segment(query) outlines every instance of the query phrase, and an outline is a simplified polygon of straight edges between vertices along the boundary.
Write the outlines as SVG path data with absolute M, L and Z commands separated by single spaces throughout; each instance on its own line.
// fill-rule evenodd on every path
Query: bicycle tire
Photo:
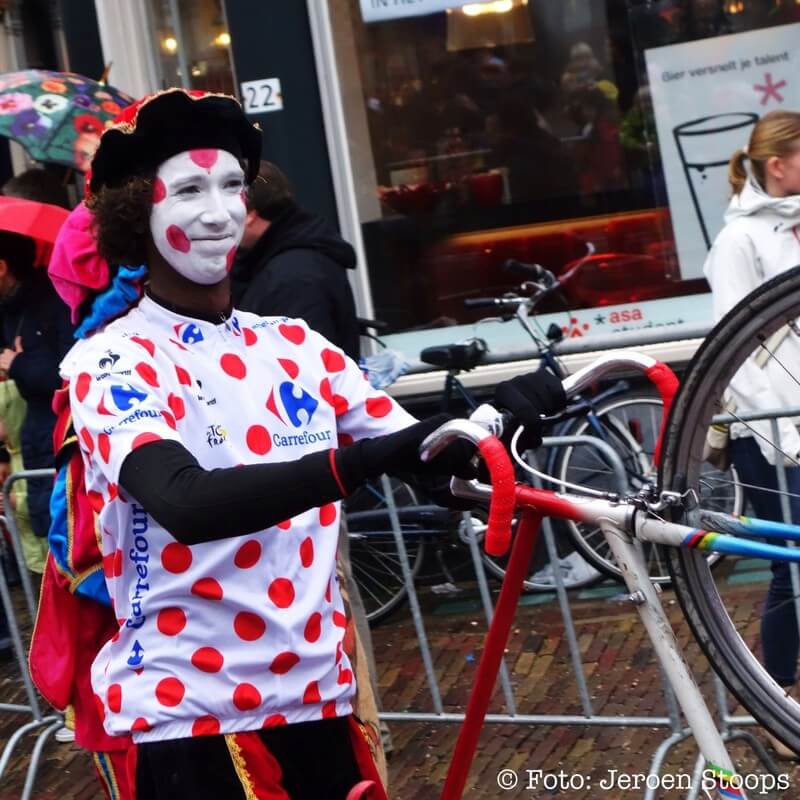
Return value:
M 370 625 L 375 625 L 384 620 L 406 600 L 407 592 L 400 567 L 399 556 L 387 509 L 385 516 L 375 530 L 365 531 L 349 528 L 350 559 L 353 577 L 358 585 L 364 605 L 366 618 Z M 367 483 L 346 500 L 346 513 L 362 510 L 381 510 L 387 508 L 381 480 L 374 480 Z M 423 532 L 404 530 L 404 540 L 413 578 L 418 576 L 425 558 L 425 541 Z M 398 479 L 390 478 L 396 506 L 405 509 L 411 509 L 419 503 L 414 489 Z
M 621 456 L 629 481 L 629 489 L 634 492 L 656 477 L 653 454 L 661 424 L 663 404 L 659 395 L 639 392 L 616 395 L 596 405 L 594 415 L 598 423 L 603 426 L 606 440 Z M 612 474 L 594 448 L 566 445 L 556 457 L 555 477 L 580 484 L 582 476 L 591 488 L 613 491 L 617 490 Z M 564 520 L 567 531 L 579 553 L 594 567 L 609 577 L 621 581 L 622 575 L 600 527 Z M 668 555 L 663 547 L 656 545 L 645 545 L 645 555 L 651 579 L 665 588 L 671 581 L 668 566 Z M 565 433 L 569 435 L 597 435 L 590 418 L 584 417 L 574 421 Z M 737 492 L 727 505 L 718 509 L 733 514 L 741 512 L 741 495 Z M 719 554 L 710 553 L 707 557 L 712 566 L 721 560 Z
M 737 305 L 715 326 L 693 358 L 685 375 L 671 411 L 661 476 L 661 488 L 681 492 L 691 488 L 703 489 L 698 480 L 705 436 L 711 417 L 721 411 L 721 395 L 746 356 L 753 352 L 756 342 L 763 342 L 780 327 L 800 317 L 800 268 L 795 268 L 767 282 Z M 761 724 L 796 752 L 800 752 L 800 707 L 768 674 L 733 622 L 706 562 L 697 551 L 684 548 L 669 548 L 669 564 L 675 592 L 695 637 L 713 667 L 733 694 Z M 674 513 L 675 521 L 680 521 L 681 513 Z

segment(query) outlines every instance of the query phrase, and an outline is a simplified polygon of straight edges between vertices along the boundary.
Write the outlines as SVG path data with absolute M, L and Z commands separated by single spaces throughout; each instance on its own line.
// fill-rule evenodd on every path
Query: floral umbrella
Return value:
M 118 115 L 123 108 L 133 102 L 133 98 L 113 88 L 76 74 L 38 70 L 27 70 L 21 72 L 0 74 L 0 134 L 19 142 L 35 160 L 46 163 L 58 163 L 85 172 L 88 168 L 106 123 Z

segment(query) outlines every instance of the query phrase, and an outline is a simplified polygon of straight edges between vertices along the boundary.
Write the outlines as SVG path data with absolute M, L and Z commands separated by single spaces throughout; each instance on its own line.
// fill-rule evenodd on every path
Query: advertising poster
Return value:
M 800 110 L 800 23 L 646 50 L 645 55 L 659 144 L 682 275 L 684 279 L 700 278 L 705 257 L 722 225 L 724 212 L 730 199 L 727 171 L 728 160 L 736 149 L 746 145 L 755 122 L 765 113 L 776 109 Z

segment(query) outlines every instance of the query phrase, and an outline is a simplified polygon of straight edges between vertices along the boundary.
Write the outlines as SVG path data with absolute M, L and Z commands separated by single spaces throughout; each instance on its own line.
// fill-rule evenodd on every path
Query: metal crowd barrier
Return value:
M 564 625 L 568 647 L 583 714 L 519 714 L 506 663 L 501 666 L 500 681 L 507 712 L 487 714 L 486 722 L 503 724 L 661 727 L 669 729 L 669 733 L 653 754 L 648 776 L 659 776 L 670 749 L 691 736 L 691 731 L 683 725 L 674 694 L 662 672 L 662 680 L 667 716 L 595 714 L 584 672 L 568 595 L 560 570 L 554 568 L 555 591 Z M 0 600 L 6 613 L 22 686 L 27 700 L 26 704 L 0 703 L 0 713 L 23 715 L 29 719 L 19 725 L 0 754 L 0 784 L 15 749 L 25 734 L 42 728 L 33 749 L 21 800 L 30 800 L 43 749 L 51 735 L 64 724 L 59 713 L 44 713 L 29 674 L 26 653 L 6 577 L 0 569 Z M 380 717 L 389 722 L 459 723 L 465 719 L 464 713 L 445 712 L 411 570 L 388 476 L 382 476 L 382 482 L 431 699 L 433 711 L 383 711 Z M 34 594 L 23 555 L 19 533 L 10 505 L 10 491 L 16 481 L 54 475 L 53 469 L 23 471 L 10 475 L 3 487 L 5 514 L 0 520 L 5 522 L 20 575 L 27 612 L 32 623 L 36 613 Z M 751 716 L 730 715 L 726 690 L 715 674 L 714 698 L 724 740 L 745 740 L 769 772 L 778 774 L 777 768 L 758 739 L 741 727 L 757 724 Z M 545 437 L 543 447 L 579 446 L 596 448 L 610 464 L 620 493 L 629 491 L 625 468 L 615 450 L 604 441 L 590 436 Z M 487 622 L 492 622 L 493 604 L 471 515 L 466 512 L 463 516 L 480 596 Z M 712 421 L 722 423 L 770 419 L 774 441 L 778 438 L 778 418 L 800 416 L 800 407 L 734 416 L 720 414 Z M 791 522 L 785 464 L 778 458 L 776 467 L 784 521 Z M 558 558 L 552 524 L 546 518 L 541 529 L 551 563 L 557 564 Z M 800 568 L 791 564 L 796 607 L 800 612 Z M 699 793 L 699 780 L 695 780 L 686 800 L 696 800 Z M 648 788 L 643 800 L 654 800 L 656 788 Z M 695 774 L 698 779 L 703 762 L 699 760 Z
M 0 713 L 22 715 L 23 720 L 13 733 L 0 754 L 0 786 L 16 747 L 26 734 L 41 729 L 32 751 L 20 800 L 30 800 L 44 747 L 49 739 L 64 723 L 62 715 L 52 711 L 45 713 L 31 679 L 28 667 L 26 650 L 4 570 L 0 569 L 0 597 L 6 616 L 20 679 L 27 702 L 23 704 L 0 702 Z M 3 486 L 4 514 L 0 519 L 5 525 L 8 532 L 12 550 L 18 569 L 22 586 L 26 609 L 30 622 L 34 623 L 37 608 L 33 589 L 24 557 L 19 533 L 11 506 L 10 491 L 16 481 L 32 478 L 52 477 L 55 473 L 51 468 L 18 472 L 10 475 Z M 0 535 L 0 548 L 6 549 L 5 540 Z
M 487 723 L 555 726 L 660 727 L 669 729 L 669 733 L 653 753 L 648 773 L 647 788 L 642 800 L 655 800 L 660 782 L 654 779 L 660 775 L 670 750 L 693 734 L 683 723 L 676 699 L 665 673 L 660 672 L 667 716 L 645 715 L 601 715 L 595 713 L 589 693 L 568 596 L 560 570 L 556 568 L 558 557 L 551 520 L 544 518 L 542 525 L 542 534 L 553 571 L 556 595 L 564 625 L 569 654 L 583 714 L 524 714 L 519 712 L 504 658 L 498 675 L 507 713 L 488 713 L 485 719 Z M 433 711 L 381 711 L 380 718 L 388 722 L 459 723 L 465 720 L 464 712 L 445 712 L 409 563 L 389 481 L 384 475 L 382 480 L 411 612 L 428 685 Z M 709 704 L 716 706 L 723 741 L 744 740 L 769 773 L 778 776 L 780 771 L 762 743 L 751 733 L 741 728 L 758 724 L 751 716 L 731 716 L 726 690 L 720 678 L 714 673 L 714 692 Z M 618 493 L 628 494 L 628 481 L 624 466 L 615 450 L 603 440 L 589 436 L 545 437 L 542 447 L 578 446 L 595 448 L 606 459 L 614 474 Z M 493 605 L 478 542 L 470 514 L 465 512 L 463 516 L 481 601 L 488 625 L 493 616 Z M 687 800 L 697 800 L 701 790 L 701 775 L 705 762 L 699 756 Z M 800 415 L 800 408 L 774 412 L 775 417 Z M 778 471 L 782 489 L 786 490 L 785 470 L 781 464 Z M 788 499 L 784 493 L 784 518 L 790 520 Z M 748 419 L 772 418 L 771 412 L 761 415 L 751 415 Z M 729 422 L 731 418 L 714 417 L 714 422 Z M 777 430 L 777 422 L 773 420 L 773 436 Z M 533 485 L 542 485 L 537 478 Z

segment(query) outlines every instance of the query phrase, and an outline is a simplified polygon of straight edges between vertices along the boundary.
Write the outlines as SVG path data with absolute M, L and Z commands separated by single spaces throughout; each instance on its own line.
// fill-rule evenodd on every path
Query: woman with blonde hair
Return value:
M 718 235 L 703 267 L 711 287 L 715 322 L 763 282 L 800 264 L 800 112 L 776 111 L 763 116 L 754 127 L 747 147 L 736 151 L 729 162 L 729 179 L 733 193 L 725 218 L 725 226 Z M 775 465 L 778 457 L 786 464 L 793 523 L 800 523 L 800 434 L 793 419 L 779 419 L 779 441 L 774 443 L 768 420 L 731 425 L 730 455 L 745 489 L 745 498 L 758 518 L 781 520 L 782 515 Z M 726 392 L 726 402 L 735 405 L 737 414 L 798 406 L 798 385 L 784 365 L 800 363 L 800 340 L 794 327 L 786 327 L 770 338 L 762 352 L 755 352 L 735 375 Z M 776 682 L 790 692 L 796 684 L 798 653 L 800 645 L 789 564 L 773 561 L 771 582 L 762 616 L 761 635 L 765 668 Z M 792 759 L 796 755 L 775 738 L 767 736 L 779 756 Z

